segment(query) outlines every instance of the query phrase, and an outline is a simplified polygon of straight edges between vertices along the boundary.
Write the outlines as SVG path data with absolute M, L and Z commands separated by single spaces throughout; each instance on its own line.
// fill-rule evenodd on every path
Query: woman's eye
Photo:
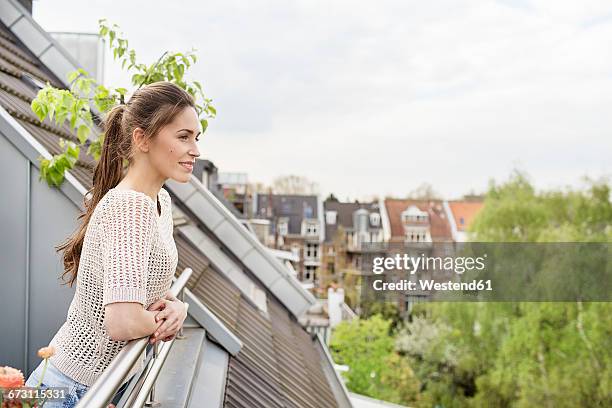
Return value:
M 181 139 L 185 139 L 186 140 L 190 137 L 187 135 L 183 135 L 178 137 Z M 198 142 L 199 140 L 199 136 L 195 138 L 195 141 Z

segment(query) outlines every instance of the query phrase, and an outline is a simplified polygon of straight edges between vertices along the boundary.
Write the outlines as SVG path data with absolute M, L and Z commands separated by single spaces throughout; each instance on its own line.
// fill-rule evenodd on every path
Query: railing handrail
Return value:
M 145 377 L 144 378 L 138 391 L 133 393 L 127 397 L 126 402 L 123 406 L 126 407 L 140 407 L 144 406 L 148 396 L 154 388 L 155 382 L 159 374 L 166 359 L 173 344 L 176 339 L 174 339 L 159 346 L 161 349 L 156 349 L 153 360 L 150 364 Z M 154 399 L 154 393 L 151 394 L 151 399 Z
M 342 313 L 347 315 L 351 320 L 357 317 L 357 315 L 344 301 L 341 305 Z
M 149 341 L 149 336 L 129 341 L 122 349 L 100 376 L 88 390 L 78 404 L 76 408 L 106 408 L 132 368 L 134 366 L 145 349 Z M 174 282 L 170 289 L 171 294 L 176 297 L 182 291 L 193 271 L 189 268 L 185 268 L 178 278 L 174 278 Z M 171 344 L 167 344 L 168 351 Z M 145 391 L 148 393 L 150 389 Z

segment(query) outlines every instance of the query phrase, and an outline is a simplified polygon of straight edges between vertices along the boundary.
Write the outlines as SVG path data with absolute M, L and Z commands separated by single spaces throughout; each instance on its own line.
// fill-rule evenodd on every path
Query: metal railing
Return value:
M 124 382 L 127 376 L 147 347 L 149 340 L 149 336 L 130 341 L 118 354 L 90 388 L 79 402 L 76 408 L 106 408 Z M 116 407 L 153 407 L 161 405 L 155 401 L 155 381 L 175 340 L 166 342 L 157 342 L 152 346 L 152 351 L 146 358 L 143 370 L 140 374 L 136 374 Z M 182 292 L 193 271 L 187 267 L 174 282 L 170 290 L 173 296 L 183 299 Z M 178 333 L 177 338 L 182 338 L 182 330 Z
M 352 320 L 356 318 L 357 314 L 344 302 L 341 304 L 342 320 Z

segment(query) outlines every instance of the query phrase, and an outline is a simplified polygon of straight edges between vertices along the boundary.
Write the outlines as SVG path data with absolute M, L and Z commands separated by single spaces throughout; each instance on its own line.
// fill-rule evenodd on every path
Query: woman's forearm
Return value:
M 105 319 L 105 323 L 109 337 L 116 341 L 124 341 L 141 338 L 153 334 L 159 325 L 155 320 L 155 316 L 157 312 L 143 309 L 141 305 L 125 303 L 123 304 L 116 304 L 109 308 L 110 304 L 107 308 Z
M 128 329 L 129 336 L 129 340 L 141 338 L 153 334 L 157 328 L 159 324 L 155 320 L 156 311 L 154 312 L 142 309 L 141 312 L 141 317 L 134 319 L 133 323 Z

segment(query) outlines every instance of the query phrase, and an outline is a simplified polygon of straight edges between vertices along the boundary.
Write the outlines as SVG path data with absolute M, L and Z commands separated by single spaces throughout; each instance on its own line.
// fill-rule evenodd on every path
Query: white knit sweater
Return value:
M 81 254 L 76 283 L 76 290 L 69 308 L 66 321 L 55 335 L 50 344 L 56 347 L 56 354 L 49 360 L 62 372 L 80 383 L 91 386 L 128 341 L 111 341 L 104 326 L 105 304 L 117 302 L 139 302 L 145 309 L 165 294 L 169 288 L 178 263 L 177 249 L 173 237 L 173 221 L 171 211 L 171 200 L 167 191 L 161 187 L 158 197 L 161 207 L 161 217 L 158 213 L 157 204 L 146 194 L 138 191 L 113 188 L 103 197 L 94 210 L 86 231 Z M 130 371 L 129 376 L 142 368 L 142 360 Z

